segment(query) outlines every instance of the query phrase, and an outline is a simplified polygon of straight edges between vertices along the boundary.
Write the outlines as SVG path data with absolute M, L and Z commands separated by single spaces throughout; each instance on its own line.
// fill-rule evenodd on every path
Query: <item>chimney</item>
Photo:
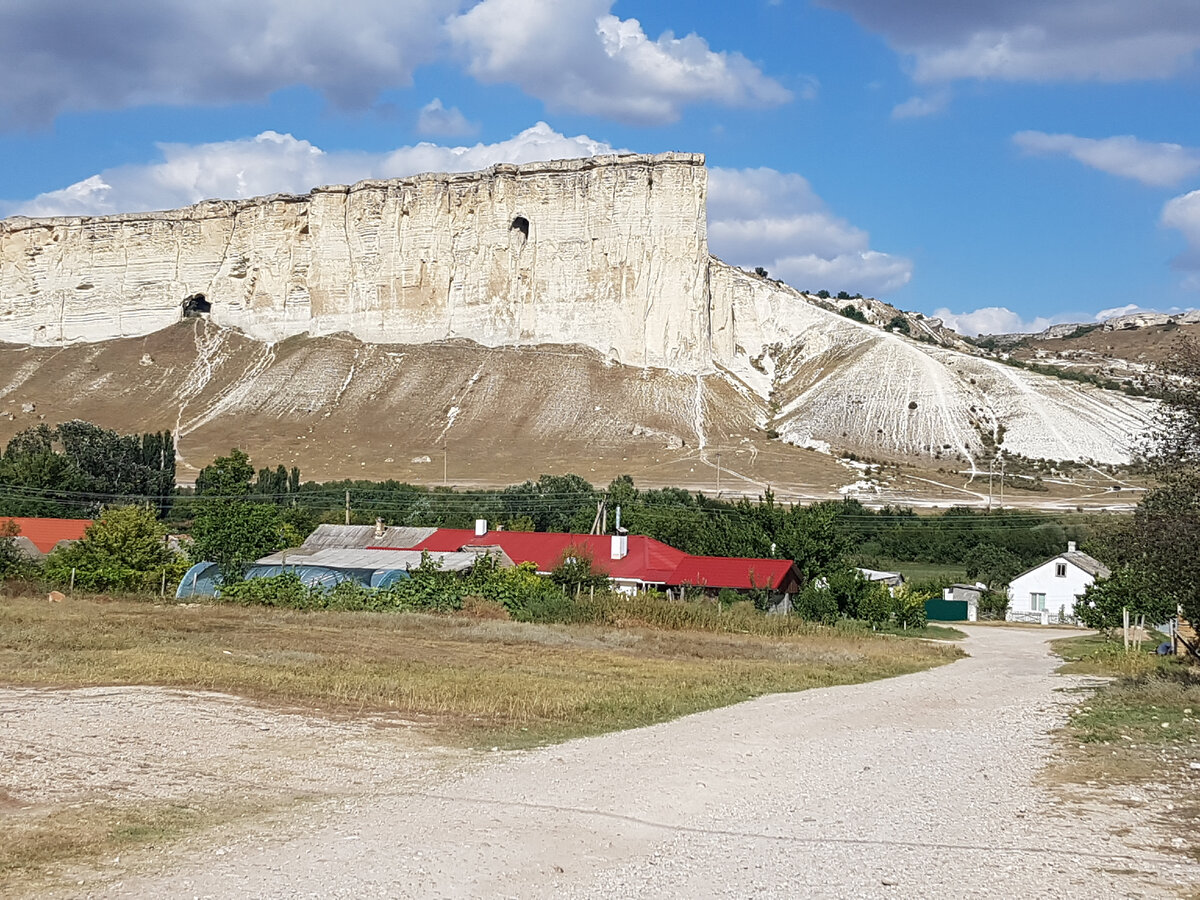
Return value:
M 488 533 L 488 523 L 486 519 L 477 519 L 475 522 L 475 537 L 482 537 Z
M 1076 552 L 1077 548 L 1077 545 L 1075 541 L 1069 541 L 1067 545 L 1067 552 L 1071 553 L 1072 552 Z
M 376 517 L 374 535 L 377 539 L 384 537 L 385 528 L 383 520 L 381 517 Z
M 628 535 L 613 535 L 611 538 L 611 560 L 618 560 L 623 559 L 628 553 Z

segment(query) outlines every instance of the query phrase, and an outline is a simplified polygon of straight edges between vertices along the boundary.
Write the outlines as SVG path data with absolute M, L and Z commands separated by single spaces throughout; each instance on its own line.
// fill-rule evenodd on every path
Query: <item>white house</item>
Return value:
M 1035 621 L 1048 624 L 1074 615 L 1074 607 L 1085 591 L 1097 578 L 1107 578 L 1111 574 L 1109 569 L 1091 556 L 1076 549 L 1076 542 L 1068 542 L 1067 551 L 1034 567 L 1012 579 L 1008 587 L 1009 607 L 1007 619 L 1017 621 Z

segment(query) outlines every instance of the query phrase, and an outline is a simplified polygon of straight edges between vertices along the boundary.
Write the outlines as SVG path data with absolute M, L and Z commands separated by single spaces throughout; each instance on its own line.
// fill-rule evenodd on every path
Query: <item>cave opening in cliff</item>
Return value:
M 529 220 L 523 216 L 516 216 L 511 225 L 511 230 L 519 231 L 526 240 L 528 238 L 530 225 Z
M 183 318 L 193 318 L 207 316 L 211 310 L 211 304 L 202 293 L 197 293 L 186 298 L 183 303 Z

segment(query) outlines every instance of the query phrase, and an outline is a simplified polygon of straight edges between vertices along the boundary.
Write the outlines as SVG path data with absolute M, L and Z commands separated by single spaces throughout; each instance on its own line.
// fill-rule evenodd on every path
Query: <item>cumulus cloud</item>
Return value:
M 1187 249 L 1174 260 L 1175 267 L 1186 273 L 1184 284 L 1189 289 L 1200 290 L 1200 190 L 1196 190 L 1169 200 L 1164 206 L 1160 220 L 1163 225 L 1181 232 L 1187 243 Z
M 613 0 L 486 0 L 448 21 L 447 30 L 470 75 L 485 83 L 512 83 L 556 110 L 594 114 L 635 123 L 659 123 L 677 120 L 684 105 L 700 102 L 715 102 L 733 106 L 770 106 L 788 101 L 792 94 L 739 53 L 712 51 L 705 39 L 693 33 L 680 38 L 667 31 L 655 40 L 648 37 L 637 19 L 621 19 L 611 14 Z
M 918 82 L 935 83 L 967 78 L 1018 81 L 1115 81 L 1170 78 L 1192 65 L 1200 45 L 1200 5 L 1188 0 L 971 0 L 913 0 L 904 4 L 888 0 L 820 0 L 821 5 L 849 13 L 865 27 L 883 35 L 895 49 L 914 58 L 913 75 Z
M 1078 317 L 1070 314 L 1062 314 L 1050 316 L 1037 316 L 1027 319 L 1018 313 L 1005 307 L 986 307 L 967 312 L 956 313 L 944 307 L 935 311 L 933 315 L 941 319 L 949 327 L 962 334 L 973 336 L 983 334 L 1034 333 L 1043 331 L 1051 325 L 1065 322 L 1078 321 Z
M 435 98 L 422 108 L 418 116 L 417 127 L 418 134 L 433 136 L 460 137 L 475 134 L 478 130 L 478 125 L 467 120 L 457 107 L 445 108 L 440 98 Z
M 916 95 L 898 104 L 893 108 L 891 116 L 896 120 L 924 117 L 937 114 L 945 110 L 950 100 L 950 93 L 946 91 L 938 91 L 929 95 Z
M 110 0 L 104 3 L 80 3 L 73 0 L 11 0 L 0 5 L 0 54 L 10 75 L 0 96 L 0 126 L 44 126 L 62 111 L 118 108 L 152 104 L 180 105 L 258 102 L 277 89 L 296 84 L 311 85 L 340 107 L 367 107 L 381 89 L 409 85 L 415 68 L 435 59 L 444 46 L 442 31 L 445 18 L 459 10 L 462 0 L 346 0 L 336 5 L 288 0 L 207 0 L 203 4 L 185 0 Z
M 1171 186 L 1200 173 L 1200 151 L 1172 143 L 1157 143 L 1142 141 L 1132 136 L 1117 136 L 1101 139 L 1084 138 L 1068 134 L 1049 134 L 1038 131 L 1022 131 L 1013 136 L 1014 143 L 1027 153 L 1035 155 L 1066 155 L 1084 164 L 1108 173 L 1137 180 L 1152 186 Z
M 712 102 L 738 106 L 772 105 L 790 100 L 790 92 L 739 53 L 714 51 L 699 35 L 648 37 L 637 20 L 611 15 L 614 0 L 483 0 L 468 9 L 469 0 L 342 0 L 337 4 L 287 0 L 207 0 L 203 4 L 185 0 L 110 0 L 104 3 L 80 3 L 75 0 L 8 0 L 0 5 L 0 56 L 11 74 L 0 97 L 0 128 L 45 126 L 62 112 L 160 104 L 180 106 L 259 102 L 280 88 L 307 84 L 342 108 L 365 108 L 385 89 L 409 86 L 415 69 L 436 61 L 458 60 L 481 81 L 514 83 L 554 108 L 638 122 L 671 122 L 687 104 Z
M 112 168 L 72 185 L 0 209 L 4 215 L 94 215 L 175 208 L 211 198 L 243 198 L 275 193 L 304 193 L 316 185 L 353 182 L 370 178 L 391 178 L 433 171 L 472 171 L 500 162 L 516 163 L 587 156 L 612 152 L 611 146 L 583 135 L 567 138 L 542 122 L 509 139 L 495 143 L 455 146 L 422 143 L 377 153 L 350 151 L 327 152 L 292 135 L 265 132 L 251 139 L 194 145 L 160 144 L 161 159 L 152 163 Z
M 742 170 L 715 168 L 710 171 L 708 238 L 713 255 L 745 268 L 764 266 L 775 276 L 803 289 L 829 289 L 880 295 L 899 289 L 911 279 L 913 266 L 911 260 L 871 249 L 868 233 L 833 214 L 802 176 L 764 168 Z

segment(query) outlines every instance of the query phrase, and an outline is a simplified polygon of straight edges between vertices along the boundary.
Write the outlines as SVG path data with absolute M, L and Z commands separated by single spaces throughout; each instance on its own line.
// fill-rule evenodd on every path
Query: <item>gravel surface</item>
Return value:
M 647 728 L 527 752 L 459 754 L 419 746 L 406 732 L 273 714 L 223 699 L 190 700 L 215 731 L 196 730 L 194 751 L 206 755 L 220 747 L 222 715 L 252 739 L 267 716 L 269 728 L 298 729 L 281 740 L 304 786 L 325 796 L 269 823 L 212 832 L 98 871 L 62 896 L 329 897 L 880 897 L 1045 896 L 1062 897 L 1177 896 L 1181 885 L 1200 884 L 1200 866 L 1159 849 L 1146 809 L 1114 804 L 1070 803 L 1036 779 L 1054 751 L 1050 732 L 1064 722 L 1085 679 L 1058 675 L 1045 642 L 1061 634 L 1048 630 L 975 627 L 965 645 L 972 657 L 928 672 L 885 681 L 769 697 Z M 16 692 L 5 692 L 3 706 L 12 711 Z

